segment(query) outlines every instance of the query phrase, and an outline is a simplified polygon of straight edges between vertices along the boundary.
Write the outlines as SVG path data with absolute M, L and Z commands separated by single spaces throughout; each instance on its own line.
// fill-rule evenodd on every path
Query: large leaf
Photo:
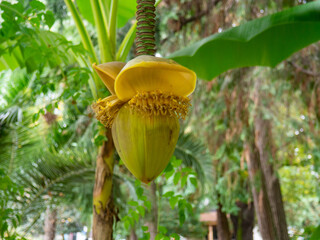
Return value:
M 118 13 L 118 28 L 123 27 L 131 18 L 135 17 L 136 8 L 137 4 L 136 5 L 136 0 L 119 0 Z
M 76 0 L 77 5 L 82 16 L 84 18 L 93 25 L 94 25 L 94 19 L 92 9 L 90 2 L 91 1 L 85 0 Z
M 310 238 L 310 240 L 316 240 L 320 239 L 320 224 L 315 230 Z
M 134 17 L 135 16 L 136 6 L 136 0 L 118 0 L 118 11 L 117 18 L 118 16 L 117 23 L 117 27 L 120 28 L 124 26 L 128 21 L 130 19 Z M 94 25 L 94 21 L 93 14 L 91 6 L 90 1 L 86 0 L 78 0 L 76 1 L 82 16 L 88 21 L 92 24 Z
M 212 35 L 183 49 L 176 52 L 168 57 L 187 67 L 195 71 L 199 77 L 206 80 L 210 80 L 225 71 L 234 68 L 250 66 L 268 66 L 273 67 L 283 60 L 287 58 L 292 54 L 310 44 L 320 40 L 320 1 L 316 1 L 308 4 L 298 6 L 275 14 L 251 21 L 237 27 L 232 28 L 220 33 Z

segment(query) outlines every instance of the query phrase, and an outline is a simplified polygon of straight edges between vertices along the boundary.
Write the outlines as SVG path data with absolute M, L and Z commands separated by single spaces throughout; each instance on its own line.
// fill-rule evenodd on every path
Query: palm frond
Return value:
M 46 152 L 42 154 L 38 158 L 33 164 L 33 170 L 24 171 L 24 176 L 28 175 L 29 179 L 32 179 L 33 185 L 37 187 L 37 191 L 39 196 L 46 193 L 51 192 L 51 194 L 60 193 L 66 194 L 70 193 L 70 187 L 78 186 L 78 184 L 85 183 L 88 181 L 93 181 L 94 171 L 94 165 L 93 158 L 88 151 L 81 152 L 77 151 L 63 151 L 56 153 Z
M 177 144 L 175 150 L 174 155 L 179 159 L 183 160 L 183 164 L 194 169 L 198 176 L 198 178 L 202 184 L 204 183 L 206 178 L 210 178 L 212 175 L 212 165 L 211 161 L 210 156 L 207 149 L 204 144 L 190 133 L 186 133 L 182 131 L 179 136 Z
M 94 182 L 95 162 L 95 156 L 92 156 L 92 152 L 85 149 L 73 149 L 75 150 L 63 151 L 57 153 L 53 153 L 48 151 L 44 151 L 36 157 L 34 162 L 29 164 L 28 169 L 26 166 L 19 171 L 15 177 L 17 183 L 25 187 L 25 198 L 20 201 L 23 208 L 22 212 L 22 216 L 28 216 L 28 219 L 32 219 L 33 216 L 37 216 L 37 213 L 42 212 L 46 205 L 46 203 L 52 199 L 58 203 L 72 202 L 73 206 L 78 205 L 77 208 L 85 209 L 91 204 L 92 194 L 92 190 Z
M 13 71 L 6 71 L 0 75 L 1 80 L 0 102 L 3 102 L 0 107 L 0 125 L 3 125 L 6 119 L 5 116 L 12 116 L 14 112 L 16 116 L 20 116 L 13 110 L 18 110 L 25 106 L 30 99 L 29 93 L 31 92 L 30 85 L 34 76 L 26 73 L 26 70 L 18 68 Z M 18 119 L 10 117 L 15 123 Z M 9 110 L 10 115 L 6 114 L 7 110 Z
M 28 164 L 31 160 L 32 162 L 34 157 L 45 145 L 44 139 L 46 132 L 46 126 L 43 124 L 37 124 L 31 123 L 31 117 L 27 116 L 22 122 L 7 124 L 5 128 L 0 129 L 0 141 L 1 145 L 0 150 L 0 165 L 11 172 L 18 167 Z

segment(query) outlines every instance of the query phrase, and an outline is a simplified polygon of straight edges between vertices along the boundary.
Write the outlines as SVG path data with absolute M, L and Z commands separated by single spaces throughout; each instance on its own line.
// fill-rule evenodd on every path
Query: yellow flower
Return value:
M 168 163 L 174 151 L 179 134 L 179 118 L 184 118 L 187 114 L 190 103 L 188 96 L 193 92 L 196 82 L 196 76 L 194 72 L 178 64 L 171 60 L 149 56 L 139 56 L 126 64 L 119 62 L 112 62 L 93 66 L 100 77 L 112 95 L 104 99 L 98 101 L 93 106 L 97 119 L 106 126 L 111 127 L 115 146 L 123 162 L 134 176 L 146 183 L 150 182 L 154 179 L 161 173 Z

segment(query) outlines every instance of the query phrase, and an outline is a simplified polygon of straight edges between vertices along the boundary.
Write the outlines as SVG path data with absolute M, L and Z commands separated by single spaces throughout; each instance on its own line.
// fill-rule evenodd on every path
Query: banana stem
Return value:
M 136 46 L 137 56 L 142 55 L 150 55 L 154 56 L 156 51 L 155 46 L 155 0 L 137 0 L 137 11 L 136 13 L 137 25 Z

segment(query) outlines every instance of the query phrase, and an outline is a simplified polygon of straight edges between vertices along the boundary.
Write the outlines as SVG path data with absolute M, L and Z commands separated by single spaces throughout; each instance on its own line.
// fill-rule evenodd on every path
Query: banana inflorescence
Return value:
M 196 80 L 196 76 L 194 72 L 178 64 L 171 60 L 144 55 L 136 58 L 130 61 L 126 64 L 119 62 L 113 62 L 93 66 L 98 74 L 100 76 L 112 95 L 104 99 L 97 101 L 93 106 L 97 119 L 102 122 L 105 126 L 112 128 L 112 133 L 116 149 L 125 165 L 135 177 L 146 183 L 150 182 L 154 179 L 161 173 L 168 163 L 174 151 L 179 135 L 179 118 L 184 119 L 188 111 L 190 105 L 188 96 L 192 93 L 195 87 Z

